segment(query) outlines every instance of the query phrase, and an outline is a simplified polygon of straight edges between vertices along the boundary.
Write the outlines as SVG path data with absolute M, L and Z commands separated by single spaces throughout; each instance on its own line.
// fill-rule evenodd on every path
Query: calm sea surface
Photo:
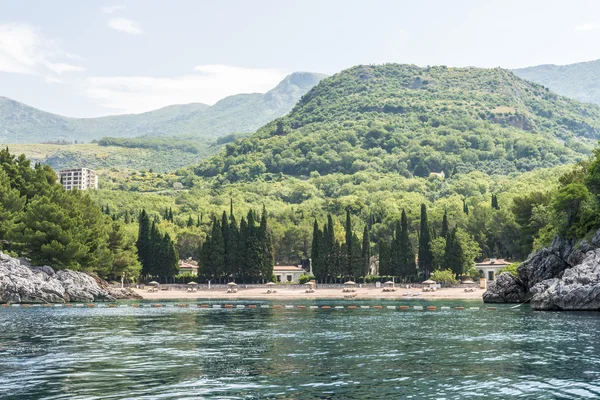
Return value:
M 600 313 L 542 313 L 523 308 L 498 307 L 496 311 L 484 310 L 483 303 L 453 302 L 426 303 L 438 305 L 438 311 L 403 311 L 368 309 L 198 309 L 195 304 L 188 308 L 28 308 L 0 307 L 0 399 L 258 399 L 263 398 L 316 399 L 471 399 L 490 398 L 573 399 L 600 398 Z M 441 306 L 481 306 L 483 310 L 440 310 Z M 378 301 L 353 303 L 357 305 L 396 304 Z M 294 304 L 350 304 L 330 301 Z M 237 304 L 261 304 L 255 301 Z

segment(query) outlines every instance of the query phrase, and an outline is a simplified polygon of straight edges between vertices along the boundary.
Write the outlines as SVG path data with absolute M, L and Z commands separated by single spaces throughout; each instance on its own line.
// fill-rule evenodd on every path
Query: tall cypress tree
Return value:
M 324 277 L 329 280 L 335 275 L 334 271 L 337 270 L 335 266 L 339 264 L 338 255 L 338 250 L 336 245 L 335 234 L 335 229 L 332 216 L 329 212 L 327 220 L 327 226 L 326 233 L 323 238 L 324 246 L 324 251 L 323 264 L 322 269 Z
M 189 228 L 194 226 L 194 222 L 192 216 L 189 216 L 186 226 Z
M 348 208 L 346 211 L 345 235 L 346 239 L 345 245 L 346 255 L 346 264 L 345 271 L 342 272 L 347 276 L 353 274 L 353 240 L 352 223 L 351 218 L 350 211 Z
M 179 268 L 178 270 L 179 257 L 173 241 L 168 233 L 166 233 L 163 238 L 162 243 L 162 251 L 163 255 L 161 268 L 163 272 L 162 276 L 172 277 L 178 274 Z
M 220 279 L 224 277 L 225 273 L 225 261 L 224 257 L 225 253 L 224 242 L 220 223 L 216 216 L 213 216 L 211 235 L 211 241 L 209 261 L 209 267 L 214 277 Z
M 362 276 L 365 277 L 369 274 L 370 270 L 371 248 L 370 237 L 370 233 L 368 224 L 366 223 L 363 231 L 362 252 L 362 257 L 363 267 Z
M 313 273 L 317 278 L 322 279 L 323 275 L 322 266 L 320 260 L 320 250 L 322 238 L 321 237 L 321 232 L 318 225 L 318 221 L 315 219 L 313 226 L 313 230 L 311 248 L 311 262 Z
M 138 251 L 138 258 L 142 266 L 142 275 L 148 275 L 149 273 L 148 256 L 150 236 L 150 220 L 144 208 L 138 219 L 139 225 L 138 238 L 136 244 Z
M 247 215 L 248 224 L 246 238 L 246 245 L 247 265 L 246 265 L 249 278 L 253 281 L 260 279 L 262 267 L 262 260 L 261 247 L 258 235 L 258 229 L 255 222 L 256 213 L 254 210 L 250 210 Z
M 446 243 L 444 255 L 444 265 L 452 270 L 455 275 L 459 277 L 463 274 L 464 258 L 462 246 L 456 235 L 457 231 L 456 227 L 450 231 L 448 236 L 446 239 Z
M 387 241 L 381 239 L 378 246 L 379 254 L 379 267 L 378 274 L 381 276 L 387 276 L 392 275 L 391 268 L 390 251 L 390 247 Z
M 235 281 L 240 272 L 240 266 L 243 262 L 243 254 L 240 253 L 239 243 L 240 241 L 240 234 L 236 219 L 234 215 L 230 215 L 229 221 L 228 240 L 229 241 L 228 248 L 228 254 L 226 255 L 229 265 L 229 272 L 232 276 Z
M 170 222 L 174 222 L 174 217 L 173 213 L 172 208 L 169 208 L 169 212 L 168 219 Z
M 248 260 L 246 256 L 247 252 L 248 239 L 248 226 L 246 221 L 244 217 L 241 218 L 239 233 L 239 240 L 237 244 L 238 252 L 238 269 L 240 277 L 246 282 L 249 278 Z
M 441 236 L 441 237 L 446 238 L 448 234 L 449 230 L 447 215 L 447 211 L 445 211 L 444 214 L 442 223 Z
M 162 237 L 158 229 L 156 221 L 153 221 L 150 230 L 150 237 L 148 247 L 148 273 L 154 276 L 161 276 L 161 261 L 162 253 L 161 255 L 162 245 Z
M 425 204 L 421 204 L 421 209 L 420 233 L 419 238 L 419 246 L 418 253 L 419 267 L 424 276 L 424 278 L 428 278 L 430 273 L 432 272 L 433 264 L 433 256 L 431 248 L 431 240 L 428 221 L 427 220 L 427 212 Z
M 409 235 L 407 215 L 406 216 L 405 210 L 402 209 L 400 229 L 400 238 L 399 242 L 401 257 L 400 267 L 401 275 L 408 279 L 415 277 L 417 273 L 416 269 L 415 256 L 414 250 Z
M 274 261 L 274 257 L 272 240 L 268 230 L 267 221 L 267 214 L 266 209 L 263 205 L 262 215 L 258 231 L 258 238 L 261 248 L 262 257 L 261 270 L 261 275 L 264 280 L 271 281 L 273 273 Z

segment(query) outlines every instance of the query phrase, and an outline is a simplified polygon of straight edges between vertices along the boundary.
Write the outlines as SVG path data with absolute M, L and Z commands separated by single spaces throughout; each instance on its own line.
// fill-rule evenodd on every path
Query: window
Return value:
M 287 282 L 292 282 L 293 278 L 293 275 L 289 275 L 288 273 L 287 278 Z
M 281 282 L 283 280 L 281 278 L 283 277 L 281 275 L 277 275 L 277 282 Z
M 488 271 L 488 279 L 489 281 L 493 281 L 494 279 L 494 271 Z

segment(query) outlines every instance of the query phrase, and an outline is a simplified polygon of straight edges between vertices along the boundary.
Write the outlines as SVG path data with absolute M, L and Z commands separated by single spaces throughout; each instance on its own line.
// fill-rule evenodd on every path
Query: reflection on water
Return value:
M 600 313 L 534 313 L 527 309 L 514 309 L 499 307 L 497 311 L 439 310 L 439 306 L 459 304 L 437 302 L 438 311 L 346 310 L 233 309 L 163 308 L 0 308 L 0 399 L 84 399 L 159 398 L 163 399 L 232 398 L 278 398 L 301 399 L 326 398 L 370 399 L 393 398 L 433 399 L 492 398 L 578 399 L 600 397 Z

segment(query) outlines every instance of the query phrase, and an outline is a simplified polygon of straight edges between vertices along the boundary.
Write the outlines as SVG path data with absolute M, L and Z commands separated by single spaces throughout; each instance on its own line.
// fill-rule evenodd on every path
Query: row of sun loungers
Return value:
M 341 291 L 344 292 L 356 292 L 357 289 L 353 288 L 345 288 Z

